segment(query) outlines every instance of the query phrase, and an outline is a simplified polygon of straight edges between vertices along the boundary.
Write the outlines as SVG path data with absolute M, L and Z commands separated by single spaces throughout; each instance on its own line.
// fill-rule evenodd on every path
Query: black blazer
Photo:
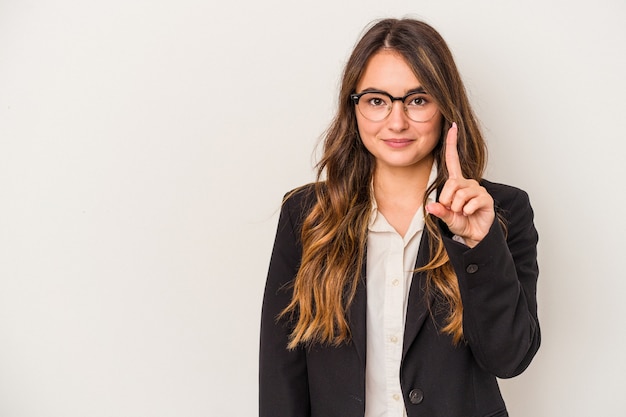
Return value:
M 537 317 L 536 288 L 538 269 L 536 258 L 537 233 L 533 223 L 533 212 L 526 192 L 512 187 L 483 181 L 483 185 L 495 200 L 496 209 L 506 221 L 506 233 L 496 220 L 486 237 L 473 249 L 453 240 L 445 225 L 441 226 L 445 245 L 458 279 L 464 309 L 463 324 L 465 343 L 455 346 L 449 336 L 440 332 L 445 316 L 432 309 L 434 316 L 429 313 L 428 305 L 435 301 L 424 293 L 424 274 L 415 272 L 409 295 L 400 374 L 401 387 L 408 416 L 447 417 L 491 417 L 508 415 L 495 378 L 508 378 L 518 375 L 528 366 L 540 346 L 540 331 Z M 351 342 L 337 347 L 317 345 L 290 351 L 286 349 L 291 328 L 289 321 L 277 321 L 276 316 L 288 305 L 292 294 L 289 285 L 297 273 L 301 255 L 300 233 L 302 221 L 316 198 L 310 185 L 293 194 L 283 205 L 268 273 L 262 310 L 260 348 L 260 417 L 363 417 L 365 408 L 366 312 L 366 285 L 364 272 L 348 314 L 352 338 Z M 423 234 L 415 266 L 423 266 L 428 260 L 428 240 Z

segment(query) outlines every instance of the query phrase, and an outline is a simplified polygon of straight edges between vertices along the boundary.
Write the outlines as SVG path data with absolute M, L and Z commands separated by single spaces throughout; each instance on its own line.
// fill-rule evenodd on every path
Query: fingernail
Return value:
M 453 128 L 457 128 L 457 126 L 456 122 L 453 122 L 452 125 Z

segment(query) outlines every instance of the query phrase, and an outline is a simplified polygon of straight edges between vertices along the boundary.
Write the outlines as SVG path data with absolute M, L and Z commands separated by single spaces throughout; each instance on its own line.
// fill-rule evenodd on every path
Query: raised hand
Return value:
M 427 212 L 441 219 L 448 227 L 451 232 L 463 238 L 468 246 L 474 247 L 486 236 L 495 218 L 494 203 L 489 193 L 476 180 L 463 178 L 457 147 L 458 126 L 454 122 L 446 137 L 445 161 L 449 176 L 439 196 L 439 202 L 428 204 L 426 208 Z

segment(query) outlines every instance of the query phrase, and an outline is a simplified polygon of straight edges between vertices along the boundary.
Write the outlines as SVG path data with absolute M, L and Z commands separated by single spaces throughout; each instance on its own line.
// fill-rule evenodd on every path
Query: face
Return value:
M 391 111 L 385 119 L 375 122 L 367 119 L 356 109 L 357 123 L 361 139 L 364 145 L 375 158 L 377 170 L 387 168 L 430 168 L 433 159 L 432 152 L 440 137 L 442 117 L 438 109 L 433 117 L 425 122 L 416 122 L 410 119 L 405 112 L 403 102 L 394 100 Z M 363 74 L 357 85 L 356 92 L 360 93 L 367 90 L 377 90 L 386 92 L 395 97 L 402 97 L 412 91 L 420 89 L 421 84 L 402 56 L 398 52 L 387 50 L 382 50 L 370 57 Z M 427 100 L 433 100 L 427 91 L 423 97 Z

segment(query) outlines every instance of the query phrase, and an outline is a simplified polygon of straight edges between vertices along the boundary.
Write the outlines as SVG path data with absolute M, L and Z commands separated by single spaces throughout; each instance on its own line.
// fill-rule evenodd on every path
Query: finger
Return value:
M 462 180 L 462 185 L 457 189 L 452 198 L 450 205 L 448 206 L 453 212 L 458 213 L 462 213 L 467 214 L 465 211 L 465 206 L 469 201 L 482 195 L 484 189 L 478 185 L 475 181 L 471 180 Z M 454 181 L 459 181 L 457 180 L 451 180 Z
M 440 203 L 431 203 L 426 206 L 426 211 L 442 220 L 442 221 L 448 225 L 450 225 L 452 221 L 454 216 L 453 212 L 449 210 Z
M 444 206 L 450 208 L 454 199 L 455 195 L 457 191 L 460 187 L 459 181 L 455 179 L 448 179 L 445 183 L 438 197 L 438 202 Z
M 452 125 L 447 134 L 446 141 L 446 146 L 445 153 L 446 165 L 448 172 L 449 178 L 458 179 L 463 177 L 462 171 L 459 158 L 457 146 L 458 132 L 458 127 L 454 121 Z
M 449 206 L 451 210 L 457 213 L 462 213 L 467 216 L 483 209 L 489 209 L 493 210 L 493 199 L 486 189 L 473 180 L 464 180 L 469 185 L 465 188 L 459 189 L 455 194 L 451 205 Z
M 487 197 L 483 196 L 478 196 L 468 201 L 463 207 L 462 211 L 463 215 L 468 216 L 472 216 L 479 213 L 485 213 L 484 216 L 488 212 L 494 212 L 493 205 L 493 201 Z

